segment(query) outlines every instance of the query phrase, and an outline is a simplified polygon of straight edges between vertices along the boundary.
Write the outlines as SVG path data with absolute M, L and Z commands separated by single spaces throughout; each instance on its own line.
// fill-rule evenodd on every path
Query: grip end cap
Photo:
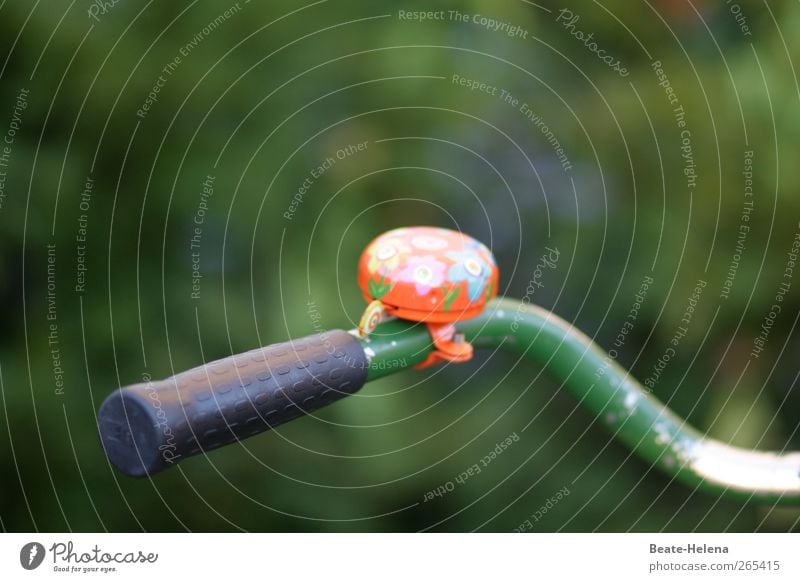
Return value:
M 143 477 L 154 474 L 163 468 L 163 461 L 160 451 L 162 432 L 159 427 L 154 408 L 141 394 L 118 390 L 110 395 L 102 404 L 98 414 L 98 425 L 101 442 L 108 458 L 115 467 L 125 474 L 134 477 Z

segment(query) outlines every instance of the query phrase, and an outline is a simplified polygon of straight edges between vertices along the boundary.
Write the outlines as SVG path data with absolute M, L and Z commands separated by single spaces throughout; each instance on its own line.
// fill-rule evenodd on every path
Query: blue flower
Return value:
M 465 240 L 463 245 L 467 248 L 479 253 L 483 256 L 488 258 L 492 265 L 496 265 L 496 263 L 493 254 L 484 244 L 479 241 L 475 240 Z
M 485 290 L 487 282 L 491 274 L 491 270 L 481 256 L 477 253 L 473 251 L 464 251 L 460 252 L 450 252 L 446 255 L 455 261 L 455 264 L 450 267 L 448 271 L 448 279 L 454 283 L 467 282 L 468 295 L 471 302 L 479 300 Z

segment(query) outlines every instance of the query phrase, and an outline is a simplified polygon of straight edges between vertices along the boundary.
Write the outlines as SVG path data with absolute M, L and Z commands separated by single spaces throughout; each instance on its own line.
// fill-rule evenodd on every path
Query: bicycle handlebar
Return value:
M 100 436 L 110 461 L 122 471 L 133 476 L 151 475 L 186 457 L 261 432 L 357 391 L 364 383 L 411 367 L 424 361 L 432 349 L 432 340 L 425 326 L 398 319 L 385 322 L 363 341 L 343 331 L 327 332 L 327 341 L 317 336 L 260 349 L 191 370 L 159 383 L 139 385 L 118 390 L 103 403 L 99 416 Z M 585 406 L 620 440 L 645 461 L 687 485 L 711 493 L 774 503 L 800 503 L 800 453 L 775 453 L 736 448 L 705 437 L 657 400 L 584 334 L 549 311 L 507 299 L 496 299 L 478 316 L 455 325 L 475 347 L 507 347 L 536 362 Z

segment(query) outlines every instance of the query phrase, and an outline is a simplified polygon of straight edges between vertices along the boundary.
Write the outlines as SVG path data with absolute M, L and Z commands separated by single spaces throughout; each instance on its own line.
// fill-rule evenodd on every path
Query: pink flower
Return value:
M 412 251 L 402 238 L 382 238 L 379 244 L 374 244 L 368 251 L 370 257 L 367 268 L 372 273 L 379 273 L 385 276 L 398 267 L 402 255 Z
M 424 251 L 434 252 L 435 251 L 440 251 L 448 247 L 448 240 L 442 237 L 425 234 L 419 235 L 412 238 L 411 243 L 413 246 Z
M 433 256 L 427 255 L 420 257 L 410 256 L 405 266 L 397 275 L 398 279 L 405 282 L 414 283 L 416 287 L 416 292 L 421 296 L 426 295 L 435 287 L 439 287 L 445 280 L 446 271 L 447 267 L 445 263 L 439 261 Z

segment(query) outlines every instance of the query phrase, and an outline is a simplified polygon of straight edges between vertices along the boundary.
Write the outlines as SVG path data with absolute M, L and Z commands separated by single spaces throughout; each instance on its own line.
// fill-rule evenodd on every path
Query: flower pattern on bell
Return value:
M 449 252 L 446 256 L 456 262 L 449 268 L 447 276 L 450 281 L 456 284 L 465 281 L 467 284 L 468 298 L 473 302 L 479 300 L 484 292 L 489 278 L 491 274 L 491 269 L 479 252 L 472 250 L 457 252 Z
M 385 275 L 390 271 L 395 269 L 399 266 L 402 255 L 411 252 L 411 248 L 400 238 L 395 239 L 394 238 L 384 240 L 374 246 L 369 250 L 370 256 L 367 268 L 373 273 L 380 273 Z
M 420 257 L 416 256 L 409 256 L 404 268 L 397 273 L 397 278 L 402 281 L 414 284 L 418 295 L 423 296 L 428 294 L 433 288 L 441 286 L 445 279 L 447 265 L 430 255 Z
M 372 241 L 360 258 L 358 282 L 366 302 L 380 300 L 388 312 L 401 319 L 442 322 L 455 321 L 477 315 L 488 300 L 496 295 L 497 289 L 498 270 L 489 249 L 462 232 L 432 227 L 405 227 L 384 233 Z

